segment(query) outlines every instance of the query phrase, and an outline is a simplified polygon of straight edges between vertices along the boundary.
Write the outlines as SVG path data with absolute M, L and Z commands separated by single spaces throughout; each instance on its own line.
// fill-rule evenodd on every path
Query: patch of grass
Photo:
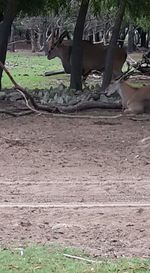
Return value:
M 40 89 L 49 89 L 51 85 L 52 86 L 57 86 L 59 85 L 61 81 L 66 84 L 67 83 L 69 79 L 68 75 L 61 75 L 44 77 L 44 73 L 48 71 L 53 71 L 63 69 L 60 60 L 56 58 L 52 60 L 48 60 L 46 56 L 39 56 L 32 54 L 29 50 L 29 54 L 26 50 L 26 52 L 18 52 L 12 53 L 8 52 L 6 62 L 8 68 L 10 72 L 17 82 L 19 84 L 28 89 L 32 90 L 37 88 Z M 3 88 L 11 88 L 12 84 L 6 73 L 3 73 L 3 75 L 2 84 Z
M 56 58 L 52 60 L 48 60 L 46 56 L 32 54 L 31 51 L 19 51 L 14 53 L 8 52 L 7 55 L 6 63 L 9 70 L 12 75 L 15 78 L 16 82 L 29 90 L 38 89 L 50 89 L 50 86 L 56 87 L 61 83 L 65 84 L 67 86 L 69 85 L 70 77 L 70 75 L 63 74 L 45 77 L 43 73 L 50 71 L 54 71 L 63 69 L 60 59 Z M 4 71 L 2 81 L 2 87 L 5 88 L 12 88 L 12 83 Z M 143 82 L 138 82 L 130 84 L 134 87 L 141 87 L 143 84 Z M 87 84 L 89 85 L 96 84 L 95 80 L 88 79 Z M 124 64 L 123 68 L 123 72 L 127 70 L 127 66 L 128 65 Z M 97 83 L 99 83 L 99 80 L 97 80 Z
M 32 273 L 36 272 L 43 273 L 91 273 L 89 272 L 98 273 L 126 273 L 124 272 L 133 273 L 146 273 L 150 272 L 150 260 L 140 259 L 125 259 L 108 261 L 104 261 L 101 263 L 88 264 L 87 262 L 70 259 L 64 257 L 63 253 L 70 253 L 73 255 L 84 256 L 86 255 L 79 251 L 70 249 L 64 249 L 60 247 L 52 246 L 50 247 L 42 246 L 32 247 L 25 248 L 23 256 L 21 256 L 19 250 L 15 249 L 16 250 L 0 250 L 0 273 L 25 273 L 23 272 Z

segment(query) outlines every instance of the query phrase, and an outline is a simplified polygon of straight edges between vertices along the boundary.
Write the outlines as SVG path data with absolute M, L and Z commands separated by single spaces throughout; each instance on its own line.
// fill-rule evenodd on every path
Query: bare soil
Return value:
M 80 119 L 52 118 L 48 115 L 33 115 L 15 118 L 1 115 L 0 122 L 0 184 L 1 188 L 0 195 L 0 244 L 20 246 L 35 243 L 61 243 L 67 246 L 79 247 L 94 255 L 114 257 L 123 256 L 150 256 L 150 216 L 148 204 L 150 205 L 150 119 L 142 121 L 133 120 L 128 117 L 123 117 L 116 119 Z M 116 113 L 109 111 L 92 111 L 92 115 L 110 115 Z M 147 207 L 142 206 L 147 203 Z M 149 137 L 143 141 L 142 139 Z

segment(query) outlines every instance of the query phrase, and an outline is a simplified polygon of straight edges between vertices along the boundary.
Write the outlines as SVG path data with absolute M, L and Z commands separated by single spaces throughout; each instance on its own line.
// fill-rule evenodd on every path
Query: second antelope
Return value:
M 119 79 L 121 80 L 117 80 L 112 83 L 106 88 L 105 93 L 108 96 L 110 96 L 117 91 L 121 97 L 122 102 L 122 106 L 124 110 L 125 113 L 129 113 L 140 114 L 146 112 L 150 112 L 150 86 L 144 86 L 140 88 L 131 87 L 128 82 L 123 79 Z
M 104 71 L 106 55 L 107 53 L 108 46 L 105 46 L 101 43 L 97 43 L 95 44 L 87 40 L 82 40 L 83 56 L 83 63 L 82 68 L 83 66 L 82 74 L 84 79 L 86 79 L 89 74 L 93 71 L 103 72 Z M 49 60 L 58 57 L 60 58 L 63 66 L 66 73 L 70 74 L 71 72 L 71 64 L 70 60 L 71 56 L 72 44 L 73 41 L 69 39 L 69 35 L 67 31 L 64 31 L 58 38 L 58 32 L 56 35 L 54 30 L 48 39 L 48 54 L 47 56 Z M 123 65 L 126 60 L 127 55 L 125 49 L 123 48 L 116 47 L 115 49 L 115 53 L 113 67 L 113 78 L 117 77 L 122 74 L 121 70 Z M 68 37 L 68 40 L 64 40 L 65 37 Z

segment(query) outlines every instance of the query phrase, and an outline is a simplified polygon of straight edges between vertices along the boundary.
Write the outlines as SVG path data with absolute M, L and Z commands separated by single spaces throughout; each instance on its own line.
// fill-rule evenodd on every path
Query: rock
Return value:
M 57 89 L 62 92 L 66 87 L 65 85 L 61 83 L 58 87 Z
M 5 100 L 13 101 L 11 102 L 22 99 L 24 100 L 24 98 L 19 92 L 15 91 L 12 92 L 7 94 L 5 98 L 7 99 Z
M 100 92 L 101 88 L 102 87 L 98 84 L 96 84 L 94 88 L 94 91 L 99 92 Z
M 49 100 L 50 96 L 50 95 L 49 91 L 45 91 L 44 94 L 43 98 L 41 100 L 42 105 L 43 104 L 47 104 Z
M 4 100 L 6 97 L 6 93 L 4 91 L 0 91 L 0 100 Z
M 20 224 L 22 227 L 28 227 L 32 225 L 30 221 L 26 220 L 28 221 L 21 221 Z
M 63 104 L 64 102 L 63 97 L 57 97 L 56 103 L 57 102 L 59 104 Z
M 70 226 L 64 223 L 59 223 L 61 224 L 57 224 L 53 226 L 52 227 L 53 232 L 56 233 L 64 234 L 65 232 L 69 227 Z

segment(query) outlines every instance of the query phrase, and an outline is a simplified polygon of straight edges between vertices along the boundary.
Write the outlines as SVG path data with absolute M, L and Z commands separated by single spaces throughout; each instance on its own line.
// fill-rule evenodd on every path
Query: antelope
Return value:
M 117 91 L 118 92 L 120 96 L 122 101 L 122 105 L 124 112 L 124 113 L 131 114 L 129 113 L 136 114 L 141 114 L 145 112 L 150 112 L 150 86 L 144 86 L 140 88 L 131 87 L 128 82 L 122 78 L 113 82 L 106 88 L 105 92 L 106 96 L 110 96 Z
M 92 71 L 103 72 L 105 67 L 105 62 L 108 46 L 109 45 L 106 46 L 105 47 L 103 43 L 97 43 L 95 44 L 90 41 L 86 40 L 82 40 L 83 56 L 82 73 L 84 80 L 85 80 Z M 72 46 L 73 41 L 71 40 L 67 31 L 64 31 L 59 38 L 57 34 L 56 36 L 54 30 L 51 35 L 48 39 L 48 53 L 47 58 L 50 60 L 56 57 L 60 57 L 65 72 L 69 74 L 71 73 L 71 61 L 70 61 Z M 126 60 L 127 55 L 125 49 L 117 47 L 116 46 L 115 53 L 113 67 L 113 78 L 114 78 L 122 74 L 121 70 L 123 65 Z M 69 38 L 67 39 L 69 40 L 64 40 L 65 37 Z

